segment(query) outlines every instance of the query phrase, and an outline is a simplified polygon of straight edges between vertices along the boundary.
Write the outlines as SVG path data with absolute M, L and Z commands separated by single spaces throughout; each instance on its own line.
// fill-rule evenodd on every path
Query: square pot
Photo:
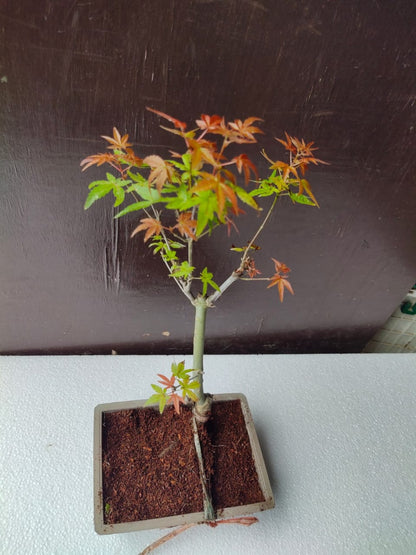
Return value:
M 105 522 L 105 509 L 103 495 L 103 439 L 102 426 L 104 414 L 124 410 L 138 409 L 143 408 L 146 400 L 102 404 L 95 407 L 94 420 L 94 517 L 95 529 L 98 534 L 122 533 L 157 528 L 164 528 L 204 521 L 204 512 L 195 512 L 136 521 L 110 524 Z M 246 397 L 241 394 L 220 394 L 213 396 L 213 403 L 225 401 L 232 401 L 239 400 L 250 444 L 253 459 L 263 500 L 259 502 L 222 508 L 217 510 L 217 518 L 231 518 L 254 513 L 274 507 L 274 499 L 263 457 Z M 158 412 L 158 406 L 154 405 L 153 409 Z

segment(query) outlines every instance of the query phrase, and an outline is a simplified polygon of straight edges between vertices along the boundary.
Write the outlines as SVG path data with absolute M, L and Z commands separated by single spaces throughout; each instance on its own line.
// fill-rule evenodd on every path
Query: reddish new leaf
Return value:
M 160 378 L 161 379 L 157 381 L 160 383 L 164 386 L 170 389 L 173 388 L 174 388 L 175 384 L 176 377 L 172 375 L 170 379 L 166 377 L 167 376 L 161 374 L 157 374 Z
M 168 403 L 173 403 L 175 410 L 177 414 L 180 414 L 180 404 L 183 403 L 184 403 L 184 399 L 180 396 L 174 392 L 169 395 L 169 399 Z
M 258 275 L 262 273 L 255 267 L 255 263 L 254 259 L 251 258 L 247 258 L 245 265 L 245 269 L 247 272 L 250 278 L 254 278 L 257 274 Z
M 283 302 L 284 290 L 287 289 L 293 296 L 294 292 L 291 285 L 287 279 L 287 274 L 291 271 L 285 264 L 280 262 L 273 258 L 272 260 L 274 261 L 276 272 L 270 279 L 270 283 L 268 286 L 268 288 L 275 286 L 277 286 L 279 293 L 280 301 Z
M 147 110 L 156 114 L 172 123 L 176 128 L 181 130 L 182 131 L 186 130 L 187 124 L 163 112 L 153 109 L 149 107 L 146 107 Z
M 244 171 L 245 181 L 246 185 L 250 178 L 250 172 L 252 172 L 255 177 L 258 178 L 258 174 L 256 166 L 251 161 L 246 154 L 239 154 L 230 161 L 235 163 L 240 174 Z
M 206 132 L 214 132 L 218 130 L 224 122 L 224 118 L 217 115 L 211 115 L 202 114 L 200 120 L 196 120 L 197 126 L 202 130 Z

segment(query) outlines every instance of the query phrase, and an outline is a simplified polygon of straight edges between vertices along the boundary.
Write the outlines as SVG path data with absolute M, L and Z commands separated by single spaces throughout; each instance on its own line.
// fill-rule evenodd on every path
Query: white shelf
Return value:
M 246 393 L 266 460 L 276 500 L 276 508 L 258 515 L 260 522 L 248 528 L 229 525 L 212 529 L 206 526 L 192 528 L 158 550 L 157 554 L 240 554 L 243 549 L 246 554 L 403 554 L 416 553 L 416 354 L 360 354 L 355 355 L 207 356 L 206 361 L 206 386 L 213 393 L 239 392 Z M 111 536 L 98 536 L 93 529 L 92 433 L 94 407 L 99 403 L 147 398 L 156 373 L 168 371 L 172 356 L 75 356 L 71 357 L 0 357 L 0 504 L 0 553 L 7 555 L 33 554 L 38 555 L 136 555 L 165 532 L 156 530 Z

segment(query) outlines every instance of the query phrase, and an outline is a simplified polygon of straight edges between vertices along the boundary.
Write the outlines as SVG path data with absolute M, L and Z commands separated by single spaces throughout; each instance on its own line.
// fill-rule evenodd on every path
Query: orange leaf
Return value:
M 261 118 L 254 117 L 250 117 L 243 121 L 237 119 L 233 122 L 229 122 L 229 127 L 233 130 L 232 142 L 241 143 L 253 143 L 258 141 L 254 136 L 254 134 L 264 133 L 258 128 L 251 125 L 256 121 L 262 121 Z
M 244 171 L 245 180 L 246 185 L 250 178 L 250 172 L 252 172 L 254 176 L 258 178 L 258 174 L 256 166 L 251 161 L 246 154 L 240 154 L 232 159 L 231 162 L 235 162 L 235 163 L 240 174 Z
M 110 143 L 109 149 L 118 150 L 124 150 L 128 147 L 133 145 L 127 142 L 128 140 L 128 135 L 121 136 L 119 132 L 115 126 L 113 129 L 113 138 L 106 136 L 102 135 L 102 139 L 103 138 Z
M 195 241 L 198 239 L 195 234 L 195 230 L 197 226 L 197 221 L 192 218 L 192 212 L 183 212 L 179 214 L 177 221 L 178 223 L 171 229 L 177 229 L 182 236 L 189 237 Z
M 182 130 L 183 132 L 187 127 L 186 123 L 182 122 L 179 120 L 160 111 L 153 109 L 149 107 L 146 107 L 147 110 L 156 114 L 160 116 L 174 124 L 175 127 Z
M 149 155 L 143 159 L 143 163 L 151 167 L 151 171 L 149 177 L 149 181 L 150 185 L 155 184 L 158 191 L 160 192 L 164 185 L 172 176 L 174 172 L 170 165 L 158 155 Z
M 169 403 L 173 403 L 175 410 L 177 414 L 180 414 L 180 404 L 183 403 L 184 403 L 184 399 L 177 394 L 175 393 L 171 393 L 169 397 Z
M 153 218 L 144 218 L 139 221 L 143 222 L 133 230 L 131 237 L 132 237 L 141 231 L 147 230 L 144 237 L 144 242 L 154 235 L 158 235 L 162 232 L 163 227 L 160 221 Z
M 97 154 L 93 155 L 87 157 L 81 161 L 80 166 L 84 166 L 81 171 L 85 171 L 88 168 L 94 165 L 100 166 L 105 163 L 110 163 L 117 162 L 117 158 L 114 154 L 106 153 Z
M 211 115 L 202 114 L 200 120 L 196 120 L 196 124 L 201 130 L 205 130 L 207 132 L 212 132 L 219 129 L 224 120 L 225 119 L 217 115 Z

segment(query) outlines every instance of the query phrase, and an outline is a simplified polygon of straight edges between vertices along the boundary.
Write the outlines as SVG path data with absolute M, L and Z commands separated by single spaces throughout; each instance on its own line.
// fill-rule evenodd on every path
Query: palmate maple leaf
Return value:
M 244 172 L 245 182 L 247 184 L 250 178 L 250 172 L 252 172 L 255 177 L 258 178 L 258 174 L 257 169 L 253 162 L 250 160 L 246 154 L 240 154 L 232 159 L 230 162 L 234 162 L 236 164 L 238 172 L 240 173 Z
M 164 184 L 172 178 L 174 174 L 173 168 L 164 160 L 160 156 L 156 155 L 149 155 L 143 159 L 143 163 L 148 165 L 151 169 L 148 180 L 150 185 L 155 185 L 159 193 L 162 189 Z
M 268 286 L 268 288 L 275 286 L 278 288 L 280 301 L 283 302 L 284 294 L 284 290 L 287 289 L 293 296 L 294 292 L 293 289 L 287 278 L 287 276 L 290 270 L 285 264 L 280 262 L 273 258 L 271 259 L 274 261 L 276 272 L 270 279 L 269 277 L 271 283 Z
M 106 163 L 112 164 L 112 165 L 118 161 L 115 155 L 111 153 L 98 153 L 100 154 L 91 155 L 87 157 L 80 162 L 80 166 L 84 166 L 81 171 L 85 171 L 88 168 L 94 165 L 100 166 Z
M 169 397 L 168 404 L 172 403 L 174 406 L 175 410 L 177 414 L 180 414 L 180 404 L 184 404 L 185 400 L 179 395 L 178 394 L 173 392 L 174 393 L 170 393 Z
M 197 239 L 195 232 L 197 225 L 197 221 L 194 219 L 192 219 L 192 212 L 184 212 L 180 213 L 177 219 L 177 224 L 171 229 L 177 229 L 182 236 L 192 238 L 195 242 Z
M 158 235 L 162 232 L 163 227 L 160 221 L 154 218 L 148 217 L 149 218 L 144 218 L 140 220 L 141 224 L 138 225 L 134 230 L 131 235 L 132 237 L 141 231 L 146 231 L 144 238 L 144 242 L 154 235 Z
M 285 132 L 286 140 L 274 138 L 279 142 L 290 152 L 296 156 L 293 162 L 293 166 L 299 167 L 303 175 L 304 175 L 308 165 L 312 162 L 314 165 L 323 164 L 328 165 L 328 163 L 315 157 L 312 151 L 317 150 L 317 147 L 311 147 L 315 143 L 313 142 L 306 143 L 304 140 L 289 136 L 287 132 Z
M 222 181 L 220 176 L 215 176 L 205 172 L 199 172 L 203 177 L 191 190 L 192 193 L 198 193 L 211 190 L 215 193 L 217 200 L 217 213 L 220 220 L 223 222 L 226 210 L 226 202 L 227 200 L 231 203 L 234 214 L 237 214 L 239 210 L 237 197 L 234 191 L 226 182 Z
M 168 388 L 171 389 L 175 387 L 175 382 L 176 378 L 173 374 L 170 379 L 166 376 L 162 374 L 156 374 L 159 376 L 160 380 L 158 380 L 159 383 Z
M 126 148 L 132 146 L 131 143 L 128 143 L 128 135 L 121 136 L 119 132 L 116 127 L 113 127 L 113 137 L 103 135 L 100 136 L 110 143 L 110 144 L 107 148 L 114 150 L 126 150 Z
M 233 122 L 229 122 L 229 127 L 233 130 L 232 138 L 232 142 L 241 143 L 254 143 L 258 141 L 254 136 L 254 134 L 264 133 L 258 128 L 252 125 L 255 121 L 262 121 L 262 118 L 253 117 L 249 117 L 243 121 L 238 119 L 234 120 Z
M 197 126 L 202 130 L 206 132 L 213 132 L 219 129 L 224 122 L 224 118 L 218 115 L 211 115 L 201 114 L 201 119 L 196 121 Z

